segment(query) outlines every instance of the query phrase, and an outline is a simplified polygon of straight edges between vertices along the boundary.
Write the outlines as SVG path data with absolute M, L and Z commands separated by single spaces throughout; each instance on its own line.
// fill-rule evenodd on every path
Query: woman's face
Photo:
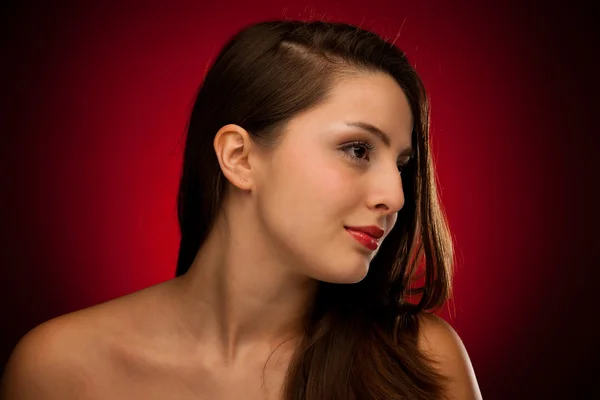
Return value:
M 384 236 L 377 240 L 379 247 L 396 222 L 397 212 L 403 207 L 404 199 L 400 168 L 408 161 L 411 148 L 412 116 L 409 104 L 403 91 L 391 77 L 382 73 L 358 75 L 338 81 L 327 101 L 291 120 L 279 146 L 272 152 L 260 172 L 255 192 L 260 223 L 273 249 L 293 271 L 323 281 L 337 283 L 356 283 L 366 276 L 371 261 L 377 252 L 359 241 L 346 227 L 376 226 L 384 230 Z M 389 140 L 389 147 L 381 136 L 369 131 L 376 129 L 383 133 Z

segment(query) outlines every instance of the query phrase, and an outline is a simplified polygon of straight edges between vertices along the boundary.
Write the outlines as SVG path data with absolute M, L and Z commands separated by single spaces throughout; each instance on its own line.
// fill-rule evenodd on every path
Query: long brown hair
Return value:
M 429 113 L 427 97 L 421 80 L 401 50 L 374 33 L 349 24 L 318 21 L 266 21 L 246 27 L 233 36 L 223 48 L 207 73 L 198 92 L 188 124 L 178 202 L 178 214 L 181 236 L 176 276 L 186 273 L 216 220 L 228 187 L 212 145 L 216 132 L 225 124 L 236 124 L 246 129 L 257 146 L 276 147 L 287 122 L 299 113 L 322 103 L 338 77 L 347 72 L 384 72 L 394 78 L 408 98 L 414 119 L 412 137 L 413 159 L 402 172 L 405 201 L 395 225 L 372 261 L 368 275 L 360 283 L 345 285 L 320 282 L 316 298 L 307 312 L 304 338 L 289 367 L 285 385 L 285 400 L 364 399 L 433 399 L 442 397 L 445 379 L 418 347 L 419 313 L 437 310 L 450 297 L 452 264 L 454 260 L 451 237 L 436 191 L 436 178 L 429 146 Z

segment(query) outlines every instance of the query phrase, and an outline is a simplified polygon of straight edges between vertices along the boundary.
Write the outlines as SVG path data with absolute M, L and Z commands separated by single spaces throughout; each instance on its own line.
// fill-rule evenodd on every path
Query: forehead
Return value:
M 400 145 L 409 144 L 413 125 L 412 114 L 407 98 L 402 89 L 392 77 L 384 73 L 373 73 L 371 74 L 357 74 L 346 76 L 338 81 L 331 90 L 325 102 L 301 115 L 292 122 L 288 128 L 301 127 L 304 132 L 307 127 L 312 132 L 321 132 L 325 129 L 336 127 L 351 121 L 362 121 L 375 126 L 389 135 L 392 141 Z

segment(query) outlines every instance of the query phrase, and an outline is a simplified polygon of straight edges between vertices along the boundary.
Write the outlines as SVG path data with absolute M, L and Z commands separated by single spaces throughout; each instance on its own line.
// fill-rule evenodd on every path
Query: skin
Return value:
M 226 125 L 215 134 L 214 147 L 222 170 L 231 185 L 225 201 L 225 210 L 186 275 L 117 299 L 50 320 L 33 329 L 17 344 L 2 380 L 1 398 L 6 400 L 53 399 L 278 399 L 290 356 L 300 336 L 300 318 L 319 281 L 353 284 L 365 278 L 374 253 L 350 236 L 343 226 L 378 225 L 389 233 L 405 200 L 397 162 L 407 162 L 407 156 L 398 156 L 410 147 L 412 120 L 409 104 L 401 88 L 387 74 L 353 75 L 338 82 L 326 102 L 292 119 L 279 146 L 269 151 L 254 146 L 248 133 L 238 125 Z M 423 350 L 440 362 L 440 368 L 454 380 L 448 396 L 455 399 L 476 399 L 481 397 L 469 358 L 456 332 L 439 317 L 424 315 L 420 344 Z M 364 121 L 387 133 L 390 147 L 365 130 L 345 126 L 345 122 Z M 364 140 L 376 145 L 373 152 L 348 144 Z M 363 158 L 362 162 L 351 158 L 350 154 Z

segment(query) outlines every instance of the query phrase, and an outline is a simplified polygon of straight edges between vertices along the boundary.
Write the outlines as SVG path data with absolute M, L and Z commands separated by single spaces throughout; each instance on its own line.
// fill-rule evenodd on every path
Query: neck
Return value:
M 186 329 L 198 340 L 217 350 L 224 364 L 232 364 L 240 357 L 259 348 L 273 349 L 289 339 L 298 339 L 303 334 L 303 317 L 316 291 L 317 283 L 314 279 L 293 273 L 291 269 L 273 255 L 273 249 L 266 245 L 269 241 L 257 233 L 256 225 L 241 213 L 234 218 L 235 224 L 228 224 L 223 220 L 219 221 L 199 251 L 189 271 L 179 279 L 179 295 L 182 301 Z

